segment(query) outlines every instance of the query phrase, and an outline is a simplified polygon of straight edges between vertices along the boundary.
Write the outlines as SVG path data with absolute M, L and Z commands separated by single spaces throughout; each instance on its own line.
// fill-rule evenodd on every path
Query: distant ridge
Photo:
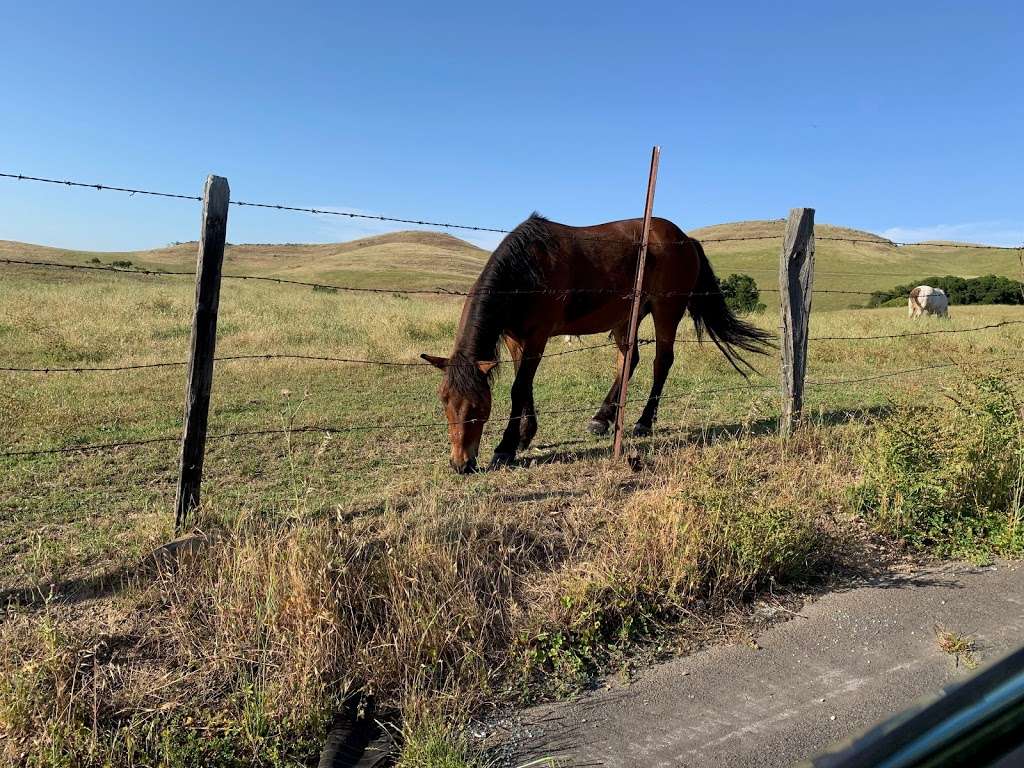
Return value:
M 710 225 L 692 230 L 688 233 L 698 239 L 706 238 L 747 237 L 759 237 L 768 236 L 781 238 L 785 231 L 785 219 L 775 220 L 754 220 Z M 877 243 L 891 247 L 895 245 L 891 240 L 871 232 L 830 224 L 815 224 L 815 235 L 823 237 L 841 237 Z
M 265 276 L 343 286 L 382 288 L 395 291 L 423 289 L 464 290 L 477 278 L 489 255 L 486 250 L 445 232 L 409 230 L 379 234 L 339 243 L 307 244 L 230 244 L 225 251 L 225 274 Z M 948 242 L 902 247 L 875 233 L 831 224 L 817 224 L 814 306 L 819 310 L 865 305 L 869 291 L 886 289 L 932 275 L 976 276 L 989 273 L 1019 278 L 1020 268 L 1015 251 L 941 247 Z M 697 228 L 688 233 L 704 241 L 714 272 L 723 277 L 735 272 L 752 275 L 764 291 L 764 299 L 771 307 L 777 296 L 778 258 L 786 221 L 780 219 L 732 222 Z M 86 252 L 0 240 L 0 258 L 61 262 L 79 265 L 130 261 L 135 268 L 188 272 L 195 270 L 196 242 L 177 243 L 160 248 L 127 252 Z M 0 265 L 0 277 L 29 269 L 34 277 L 45 275 L 47 280 L 83 279 L 81 273 L 71 274 Z

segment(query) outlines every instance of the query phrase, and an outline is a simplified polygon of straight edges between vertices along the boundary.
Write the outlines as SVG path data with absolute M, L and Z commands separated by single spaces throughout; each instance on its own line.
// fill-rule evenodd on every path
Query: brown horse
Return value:
M 492 466 L 511 463 L 517 450 L 526 449 L 538 429 L 533 399 L 533 380 L 549 337 L 557 335 L 583 335 L 610 331 L 618 348 L 619 372 L 627 350 L 628 324 L 643 220 L 632 219 L 584 227 L 565 226 L 534 214 L 514 229 L 494 250 L 463 306 L 454 350 L 448 358 L 426 355 L 420 356 L 445 372 L 439 391 L 449 425 L 452 467 L 461 474 L 474 471 L 483 428 L 491 413 L 491 381 L 499 359 L 499 344 L 503 339 L 517 371 L 511 390 L 511 413 L 502 438 L 495 450 Z M 674 359 L 674 343 L 678 325 L 688 307 L 700 339 L 706 333 L 741 375 L 740 363 L 747 365 L 735 348 L 763 354 L 770 344 L 771 334 L 739 319 L 729 310 L 699 241 L 689 238 L 668 219 L 652 219 L 640 317 L 653 316 L 656 341 L 652 388 L 645 407 L 633 430 L 635 435 L 649 435 L 655 423 L 661 391 Z M 621 376 L 617 376 L 602 405 L 587 425 L 590 432 L 604 435 L 615 417 Z M 627 374 L 631 376 L 640 356 L 635 348 Z

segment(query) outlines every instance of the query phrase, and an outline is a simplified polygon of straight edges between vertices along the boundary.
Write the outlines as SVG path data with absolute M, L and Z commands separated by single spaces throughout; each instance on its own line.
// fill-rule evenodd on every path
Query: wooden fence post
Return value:
M 175 505 L 175 531 L 181 532 L 189 515 L 199 504 L 213 372 L 220 287 L 230 192 L 227 179 L 210 174 L 205 183 L 196 275 L 196 298 L 191 333 L 190 352 L 186 384 L 179 480 Z
M 808 328 L 811 305 L 815 245 L 814 238 L 814 208 L 795 208 L 790 211 L 781 252 L 779 278 L 782 340 L 781 371 L 782 406 L 779 430 L 786 436 L 790 436 L 801 415 L 807 356 Z
M 636 347 L 640 307 L 653 205 L 660 154 L 660 146 L 653 146 L 643 223 L 628 331 L 627 349 L 619 373 L 620 388 L 618 394 L 618 404 L 615 412 L 613 454 L 616 459 L 622 457 L 623 431 L 631 360 Z

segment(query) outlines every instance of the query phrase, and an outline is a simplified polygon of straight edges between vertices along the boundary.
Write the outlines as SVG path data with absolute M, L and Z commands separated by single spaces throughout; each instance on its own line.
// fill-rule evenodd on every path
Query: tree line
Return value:
M 990 274 L 973 278 L 966 278 L 955 276 L 931 276 L 918 281 L 897 286 L 889 290 L 877 291 L 871 294 L 868 301 L 868 307 L 880 307 L 898 301 L 905 302 L 911 290 L 921 284 L 942 289 L 947 295 L 951 304 L 963 305 L 970 304 L 1004 304 L 1017 305 L 1024 304 L 1024 283 L 1000 276 Z

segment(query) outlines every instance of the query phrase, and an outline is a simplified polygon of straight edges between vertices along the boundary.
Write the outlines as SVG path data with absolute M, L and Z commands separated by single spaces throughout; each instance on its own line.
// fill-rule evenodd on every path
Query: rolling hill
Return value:
M 466 287 L 480 271 L 489 253 L 446 232 L 402 231 L 342 243 L 320 244 L 229 244 L 226 253 L 225 271 L 358 286 L 375 286 L 413 289 Z M 821 291 L 814 299 L 819 310 L 864 306 L 869 292 L 936 275 L 952 274 L 966 277 L 992 273 L 1020 279 L 1022 270 L 1017 251 L 979 247 L 953 248 L 942 242 L 901 247 L 874 233 L 824 223 L 817 226 L 815 286 Z M 783 220 L 726 223 L 693 230 L 691 234 L 705 242 L 707 253 L 720 277 L 736 271 L 751 274 L 765 293 L 764 301 L 772 306 L 777 276 L 778 252 L 785 225 Z M 107 265 L 113 261 L 131 261 L 134 266 L 150 269 L 190 270 L 194 265 L 196 243 L 181 243 L 158 249 L 116 253 L 67 250 L 0 240 L 0 258 L 18 258 L 80 264 L 96 259 Z M 723 238 L 767 238 L 753 239 L 715 242 Z

